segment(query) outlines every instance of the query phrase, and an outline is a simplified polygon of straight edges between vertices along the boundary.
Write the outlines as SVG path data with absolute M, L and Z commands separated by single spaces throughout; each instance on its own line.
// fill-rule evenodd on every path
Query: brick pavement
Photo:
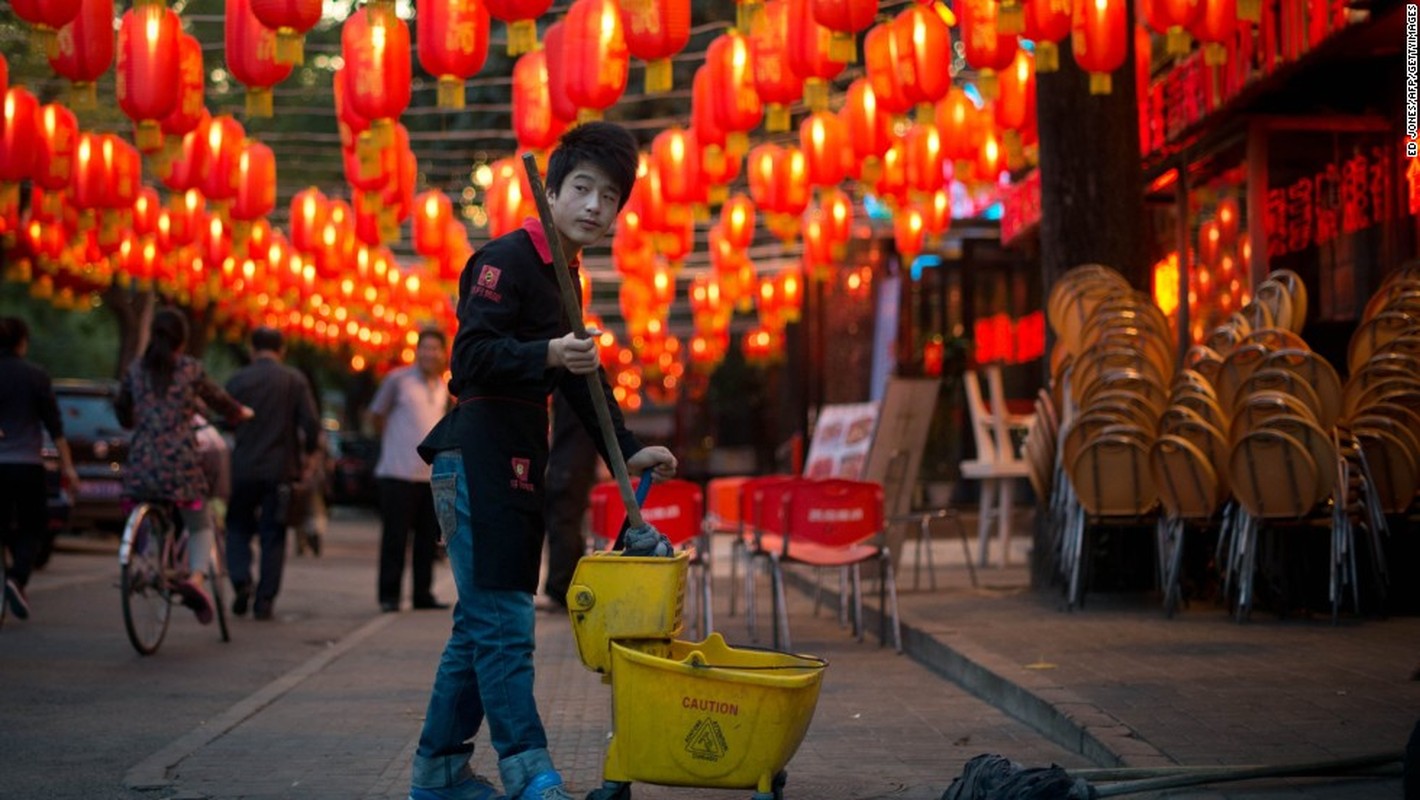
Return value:
M 870 619 L 868 641 L 859 645 L 827 615 L 815 618 L 805 592 L 789 592 L 795 649 L 830 661 L 813 726 L 789 769 L 786 797 L 825 800 L 890 797 L 935 799 L 974 754 L 1000 753 L 1028 766 L 1134 766 L 1292 763 L 1400 749 L 1420 713 L 1420 683 L 1408 679 L 1420 656 L 1420 618 L 1348 621 L 1341 625 L 1273 621 L 1260 614 L 1241 627 L 1216 608 L 1192 608 L 1167 621 L 1150 597 L 1093 595 L 1084 611 L 1062 612 L 1054 595 L 1028 592 L 1024 568 L 982 570 L 983 589 L 970 588 L 956 542 L 937 542 L 939 590 L 901 593 L 908 657 L 877 647 Z M 176 800 L 259 798 L 402 798 L 428 687 L 449 623 L 442 613 L 372 614 L 356 643 L 312 668 L 257 709 L 228 719 L 220 736 L 205 736 L 176 761 L 170 797 Z M 580 665 L 565 617 L 539 616 L 538 690 L 555 757 L 573 788 L 583 792 L 598 785 L 609 717 L 610 687 Z M 1252 782 L 1150 795 L 1194 799 L 1399 797 L 1399 779 Z M 638 799 L 733 797 L 732 791 L 636 786 Z M 717 584 L 717 627 L 733 642 L 745 642 L 743 619 L 726 615 L 726 578 Z M 495 773 L 483 733 L 475 767 Z M 761 633 L 767 636 L 767 581 L 760 581 Z

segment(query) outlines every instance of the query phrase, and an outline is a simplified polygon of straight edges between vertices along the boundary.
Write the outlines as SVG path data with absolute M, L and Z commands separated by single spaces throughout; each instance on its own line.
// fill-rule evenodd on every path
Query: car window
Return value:
M 80 439 L 108 438 L 127 434 L 118 421 L 111 401 L 107 396 L 87 395 L 61 395 L 57 397 L 61 413 L 66 437 Z

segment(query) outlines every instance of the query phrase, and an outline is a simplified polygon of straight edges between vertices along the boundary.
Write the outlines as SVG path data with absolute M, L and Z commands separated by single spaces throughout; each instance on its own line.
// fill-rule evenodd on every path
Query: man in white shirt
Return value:
M 416 447 L 447 411 L 450 398 L 445 380 L 447 345 L 443 332 L 428 328 L 419 333 L 414 364 L 391 371 L 380 386 L 368 410 L 383 439 L 375 473 L 379 486 L 382 526 L 378 586 L 378 598 L 382 611 L 393 612 L 399 610 L 405 559 L 412 539 L 412 603 L 415 610 L 448 608 L 432 594 L 432 575 L 439 534 L 430 487 L 431 467 L 416 453 Z

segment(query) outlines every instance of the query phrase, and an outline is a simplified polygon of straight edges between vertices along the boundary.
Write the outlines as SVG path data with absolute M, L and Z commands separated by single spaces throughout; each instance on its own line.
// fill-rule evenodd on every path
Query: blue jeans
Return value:
M 505 792 L 514 798 L 537 771 L 551 768 L 545 731 L 534 701 L 534 601 L 530 592 L 484 589 L 474 583 L 474 554 L 470 500 L 462 457 L 458 451 L 443 451 L 434 460 L 431 485 L 436 513 L 444 538 L 459 598 L 453 610 L 454 626 L 440 661 L 413 765 L 412 784 L 417 787 L 437 788 L 455 785 L 471 775 L 472 740 L 486 715 L 492 744 L 499 756 Z

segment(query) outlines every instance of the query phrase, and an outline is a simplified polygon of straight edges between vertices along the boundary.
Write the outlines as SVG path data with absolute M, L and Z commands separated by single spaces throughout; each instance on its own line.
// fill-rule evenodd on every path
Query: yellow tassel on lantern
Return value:
M 1203 47 L 1204 62 L 1206 66 L 1220 66 L 1227 63 L 1227 51 L 1226 46 L 1218 43 L 1206 43 Z
M 1059 47 L 1053 42 L 1037 42 L 1035 52 L 1035 70 L 1037 74 L 1055 72 L 1059 70 Z
M 1016 0 L 1002 0 L 997 14 L 997 25 L 998 33 L 1002 35 L 1019 34 L 1024 31 L 1024 9 Z
M 1112 93 L 1112 78 L 1110 73 L 1093 73 L 1089 73 L 1090 87 L 1090 94 L 1095 95 L 1105 95 Z
M 803 99 L 811 111 L 815 112 L 828 110 L 829 100 L 829 85 L 826 80 L 819 78 L 810 78 L 805 81 L 803 91 Z
M 790 127 L 790 113 L 788 107 L 777 103 L 769 103 L 765 108 L 765 131 L 770 132 L 781 132 L 788 131 Z
M 1170 55 L 1185 55 L 1190 52 L 1192 44 L 1192 38 L 1186 29 L 1181 26 L 1171 26 L 1168 30 L 1166 36 L 1166 53 Z
M 135 128 L 135 144 L 141 152 L 153 152 L 163 145 L 163 135 L 157 120 L 145 120 L 138 123 Z
M 30 42 L 33 52 L 52 58 L 58 55 L 58 40 L 57 31 L 46 26 L 37 26 L 30 29 Z
M 536 49 L 536 24 L 534 20 L 519 20 L 507 23 L 507 55 L 515 56 L 530 52 Z
M 1261 0 L 1238 0 L 1236 7 L 1237 19 L 1255 23 L 1261 22 Z
M 976 85 L 979 92 L 983 99 L 989 102 L 996 99 L 999 95 L 999 78 L 994 70 L 988 69 L 983 69 L 978 72 Z
M 72 110 L 92 110 L 98 107 L 96 84 L 92 82 L 78 82 L 71 84 L 69 91 L 69 104 Z
M 736 28 L 740 31 L 751 31 L 763 9 L 763 3 L 750 0 L 738 4 L 736 11 Z
M 643 87 L 646 94 L 657 94 L 669 91 L 673 85 L 673 77 L 672 64 L 669 59 L 656 59 L 646 63 Z
M 857 51 L 856 40 L 852 34 L 836 31 L 831 34 L 828 52 L 829 60 L 844 64 L 855 63 L 857 59 Z
M 273 116 L 273 98 L 271 89 L 263 87 L 252 87 L 247 90 L 245 98 L 245 110 L 248 118 L 269 118 Z
M 441 76 L 438 81 L 437 100 L 438 108 L 448 110 L 457 110 L 465 107 L 465 85 L 462 79 L 454 76 Z
M 299 66 L 304 64 L 304 36 L 293 29 L 284 27 L 277 30 L 277 41 L 275 53 L 276 64 Z

